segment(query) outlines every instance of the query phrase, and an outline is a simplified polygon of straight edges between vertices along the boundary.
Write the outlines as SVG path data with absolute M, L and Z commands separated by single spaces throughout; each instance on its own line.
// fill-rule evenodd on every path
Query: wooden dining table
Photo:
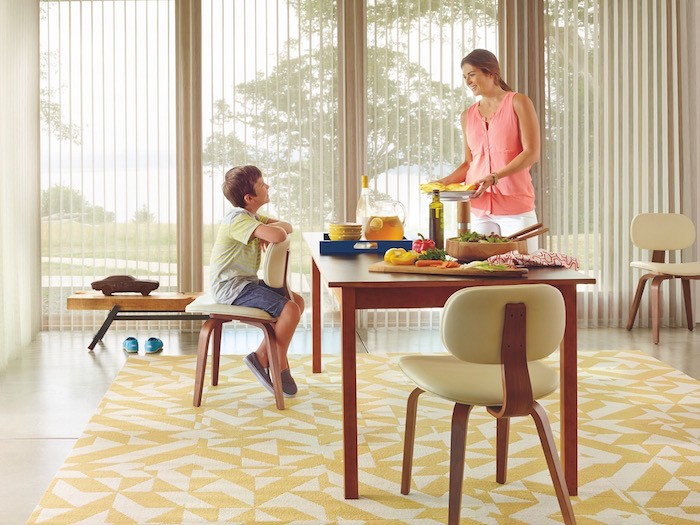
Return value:
M 319 247 L 324 235 L 318 232 L 306 232 L 303 237 L 310 250 L 312 261 L 312 364 L 314 374 L 322 371 L 321 349 L 321 279 L 325 281 L 328 287 L 335 290 L 340 302 L 341 356 L 342 366 L 344 493 L 347 500 L 359 498 L 356 366 L 356 311 L 366 309 L 386 309 L 442 307 L 452 294 L 464 287 L 542 283 L 554 286 L 561 292 L 565 302 L 566 316 L 565 332 L 560 348 L 560 454 L 566 482 L 570 495 L 576 495 L 578 488 L 577 415 L 577 285 L 595 284 L 595 279 L 575 270 L 560 268 L 531 268 L 526 275 L 514 277 L 471 277 L 397 273 L 376 273 L 368 271 L 369 265 L 382 260 L 382 253 L 365 253 L 342 255 L 321 255 Z

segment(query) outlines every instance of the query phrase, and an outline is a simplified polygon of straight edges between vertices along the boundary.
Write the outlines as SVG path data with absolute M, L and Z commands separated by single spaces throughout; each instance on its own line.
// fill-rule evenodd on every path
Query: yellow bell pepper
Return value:
M 412 250 L 407 251 L 403 248 L 391 248 L 384 253 L 384 261 L 394 265 L 413 265 L 418 258 L 419 254 Z

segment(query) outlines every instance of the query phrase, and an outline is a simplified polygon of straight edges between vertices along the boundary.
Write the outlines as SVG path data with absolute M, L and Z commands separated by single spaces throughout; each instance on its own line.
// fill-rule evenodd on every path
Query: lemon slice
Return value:
M 369 229 L 372 231 L 376 231 L 380 230 L 383 226 L 383 220 L 378 217 L 374 217 L 369 223 Z

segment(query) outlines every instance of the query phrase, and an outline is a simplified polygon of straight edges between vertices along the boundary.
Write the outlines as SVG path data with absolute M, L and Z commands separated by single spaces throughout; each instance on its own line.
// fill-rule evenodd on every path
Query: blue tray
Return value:
M 364 253 L 384 253 L 390 248 L 403 248 L 407 250 L 411 250 L 413 241 L 405 239 L 401 240 L 387 240 L 367 241 L 363 240 L 357 241 L 331 241 L 327 233 L 324 233 L 324 240 L 320 242 L 320 255 L 346 255 Z

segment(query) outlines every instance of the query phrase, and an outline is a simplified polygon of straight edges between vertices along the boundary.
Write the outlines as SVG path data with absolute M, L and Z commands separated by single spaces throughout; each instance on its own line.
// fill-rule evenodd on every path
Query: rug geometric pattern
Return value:
M 324 373 L 312 375 L 309 358 L 296 358 L 291 364 L 301 392 L 293 399 L 286 399 L 287 411 L 276 411 L 272 396 L 262 389 L 242 362 L 242 356 L 222 355 L 219 386 L 205 385 L 202 407 L 191 406 L 195 356 L 130 356 L 30 518 L 29 523 L 71 524 L 78 523 L 354 523 L 442 523 L 446 522 L 451 404 L 424 393 L 419 404 L 412 491 L 407 497 L 399 492 L 406 399 L 413 386 L 397 368 L 398 355 L 357 355 L 359 428 L 360 500 L 343 499 L 340 367 L 339 356 L 324 356 Z M 640 352 L 583 352 L 579 357 L 579 495 L 571 499 L 578 523 L 628 525 L 698 523 L 700 514 L 700 383 Z M 495 482 L 495 422 L 482 408 L 473 410 L 468 427 L 462 522 L 470 524 L 549 524 L 562 520 L 533 422 L 522 418 L 512 420 L 506 485 Z M 550 418 L 557 443 L 559 437 L 558 396 L 557 392 L 540 401 Z

